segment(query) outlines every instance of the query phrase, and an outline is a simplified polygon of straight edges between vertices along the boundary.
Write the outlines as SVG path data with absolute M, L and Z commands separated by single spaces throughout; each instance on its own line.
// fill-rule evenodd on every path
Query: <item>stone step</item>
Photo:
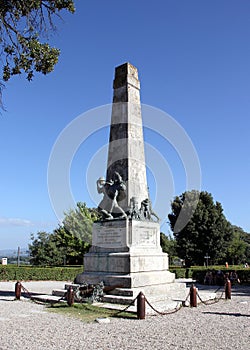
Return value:
M 102 298 L 104 303 L 119 304 L 124 305 L 128 305 L 132 303 L 132 305 L 134 305 L 133 300 L 135 300 L 131 297 L 125 296 L 113 295 L 109 295 L 107 294 Z
M 43 295 L 32 295 L 32 299 L 34 299 L 34 300 L 46 303 L 50 303 L 52 304 L 56 302 L 65 302 L 65 300 L 61 300 L 60 301 L 61 297 L 52 295 L 47 295 L 41 294 Z
M 111 291 L 106 293 L 106 295 L 114 295 L 119 296 L 134 297 L 134 293 L 132 289 L 120 288 L 116 288 L 112 290 Z
M 123 311 L 126 307 L 126 312 L 136 313 L 137 312 L 137 308 L 136 305 L 129 306 L 127 309 L 127 305 L 123 304 L 117 304 L 106 302 L 97 302 L 93 303 L 93 305 L 98 307 L 113 310 L 118 312 L 119 311 Z
M 52 291 L 52 295 L 55 296 L 61 297 L 66 296 L 67 290 L 65 289 L 55 289 Z
M 64 287 L 67 291 L 70 287 L 72 287 L 74 291 L 75 290 L 81 285 L 79 284 L 69 283 L 64 285 L 66 286 Z

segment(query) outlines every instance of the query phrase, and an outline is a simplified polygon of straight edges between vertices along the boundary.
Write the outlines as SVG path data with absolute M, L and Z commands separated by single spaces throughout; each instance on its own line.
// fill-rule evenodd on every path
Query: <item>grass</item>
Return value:
M 83 304 L 74 304 L 70 307 L 66 304 L 56 304 L 53 306 L 47 307 L 49 311 L 62 314 L 66 316 L 75 318 L 79 319 L 84 322 L 88 323 L 90 322 L 94 322 L 96 318 L 102 318 L 113 317 L 126 318 L 135 319 L 137 318 L 136 314 L 131 313 L 127 312 L 120 312 L 119 314 L 117 310 L 112 310 L 103 308 L 89 304 L 85 303 Z

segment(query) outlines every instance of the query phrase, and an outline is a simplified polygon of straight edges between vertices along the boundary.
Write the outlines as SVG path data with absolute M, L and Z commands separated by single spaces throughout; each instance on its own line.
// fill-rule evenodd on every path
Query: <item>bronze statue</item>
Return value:
M 118 172 L 115 172 L 112 179 L 107 181 L 103 178 L 99 178 L 97 181 L 97 189 L 98 193 L 103 194 L 103 198 L 98 207 L 98 211 L 103 215 L 103 219 L 107 220 L 117 218 L 121 219 L 122 218 L 126 218 L 127 216 L 124 210 L 119 206 L 118 202 L 125 198 L 126 194 L 126 186 L 121 176 Z
M 147 198 L 141 202 L 141 205 L 142 219 L 147 220 L 153 220 L 152 217 L 153 216 L 155 217 L 157 222 L 159 222 L 160 218 L 157 215 L 153 210 L 152 208 L 152 204 L 149 198 Z

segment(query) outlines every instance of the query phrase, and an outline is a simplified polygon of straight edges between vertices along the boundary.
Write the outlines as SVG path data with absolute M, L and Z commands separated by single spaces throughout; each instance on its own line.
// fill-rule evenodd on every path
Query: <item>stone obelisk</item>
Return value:
M 128 294 L 132 298 L 141 290 L 154 301 L 169 299 L 185 294 L 185 286 L 181 284 L 175 284 L 175 275 L 168 271 L 168 255 L 162 252 L 160 244 L 160 231 L 159 218 L 153 211 L 148 192 L 147 184 L 140 97 L 140 86 L 137 69 L 128 62 L 116 68 L 113 85 L 114 91 L 110 132 L 110 137 L 106 177 L 97 180 L 97 190 L 103 197 L 98 207 L 103 219 L 93 224 L 92 239 L 92 245 L 89 252 L 84 257 L 84 273 L 77 276 L 76 281 L 79 283 L 84 282 L 95 284 L 103 281 L 104 285 L 113 286 L 118 285 L 122 288 L 116 288 L 112 295 L 105 296 L 105 301 L 124 303 L 128 301 Z
M 114 92 L 113 97 L 112 114 L 110 132 L 108 160 L 106 178 L 111 179 L 115 171 L 119 173 L 126 184 L 126 198 L 119 204 L 126 212 L 129 207 L 131 198 L 136 198 L 139 203 L 148 197 L 144 148 L 140 96 L 140 83 L 138 79 L 138 72 L 136 68 L 128 62 L 115 69 L 115 78 L 113 82 Z

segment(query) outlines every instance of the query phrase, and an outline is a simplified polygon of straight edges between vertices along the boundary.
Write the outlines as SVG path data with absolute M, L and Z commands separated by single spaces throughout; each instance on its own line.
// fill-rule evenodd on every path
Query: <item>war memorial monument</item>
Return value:
M 159 218 L 152 208 L 147 184 L 140 96 L 140 86 L 137 69 L 128 62 L 115 68 L 115 73 L 113 99 L 106 178 L 97 179 L 97 190 L 100 195 L 100 202 L 98 209 L 102 217 L 100 221 L 93 224 L 92 243 L 90 250 L 84 257 L 84 272 L 76 277 L 76 282 L 81 283 L 85 282 L 93 284 L 102 282 L 108 286 L 118 286 L 112 291 L 112 295 L 106 295 L 104 300 L 115 303 L 125 303 L 127 299 L 135 297 L 141 291 L 153 302 L 183 298 L 187 292 L 184 284 L 175 282 L 175 275 L 168 270 L 168 254 L 162 252 L 160 244 L 160 229 Z

